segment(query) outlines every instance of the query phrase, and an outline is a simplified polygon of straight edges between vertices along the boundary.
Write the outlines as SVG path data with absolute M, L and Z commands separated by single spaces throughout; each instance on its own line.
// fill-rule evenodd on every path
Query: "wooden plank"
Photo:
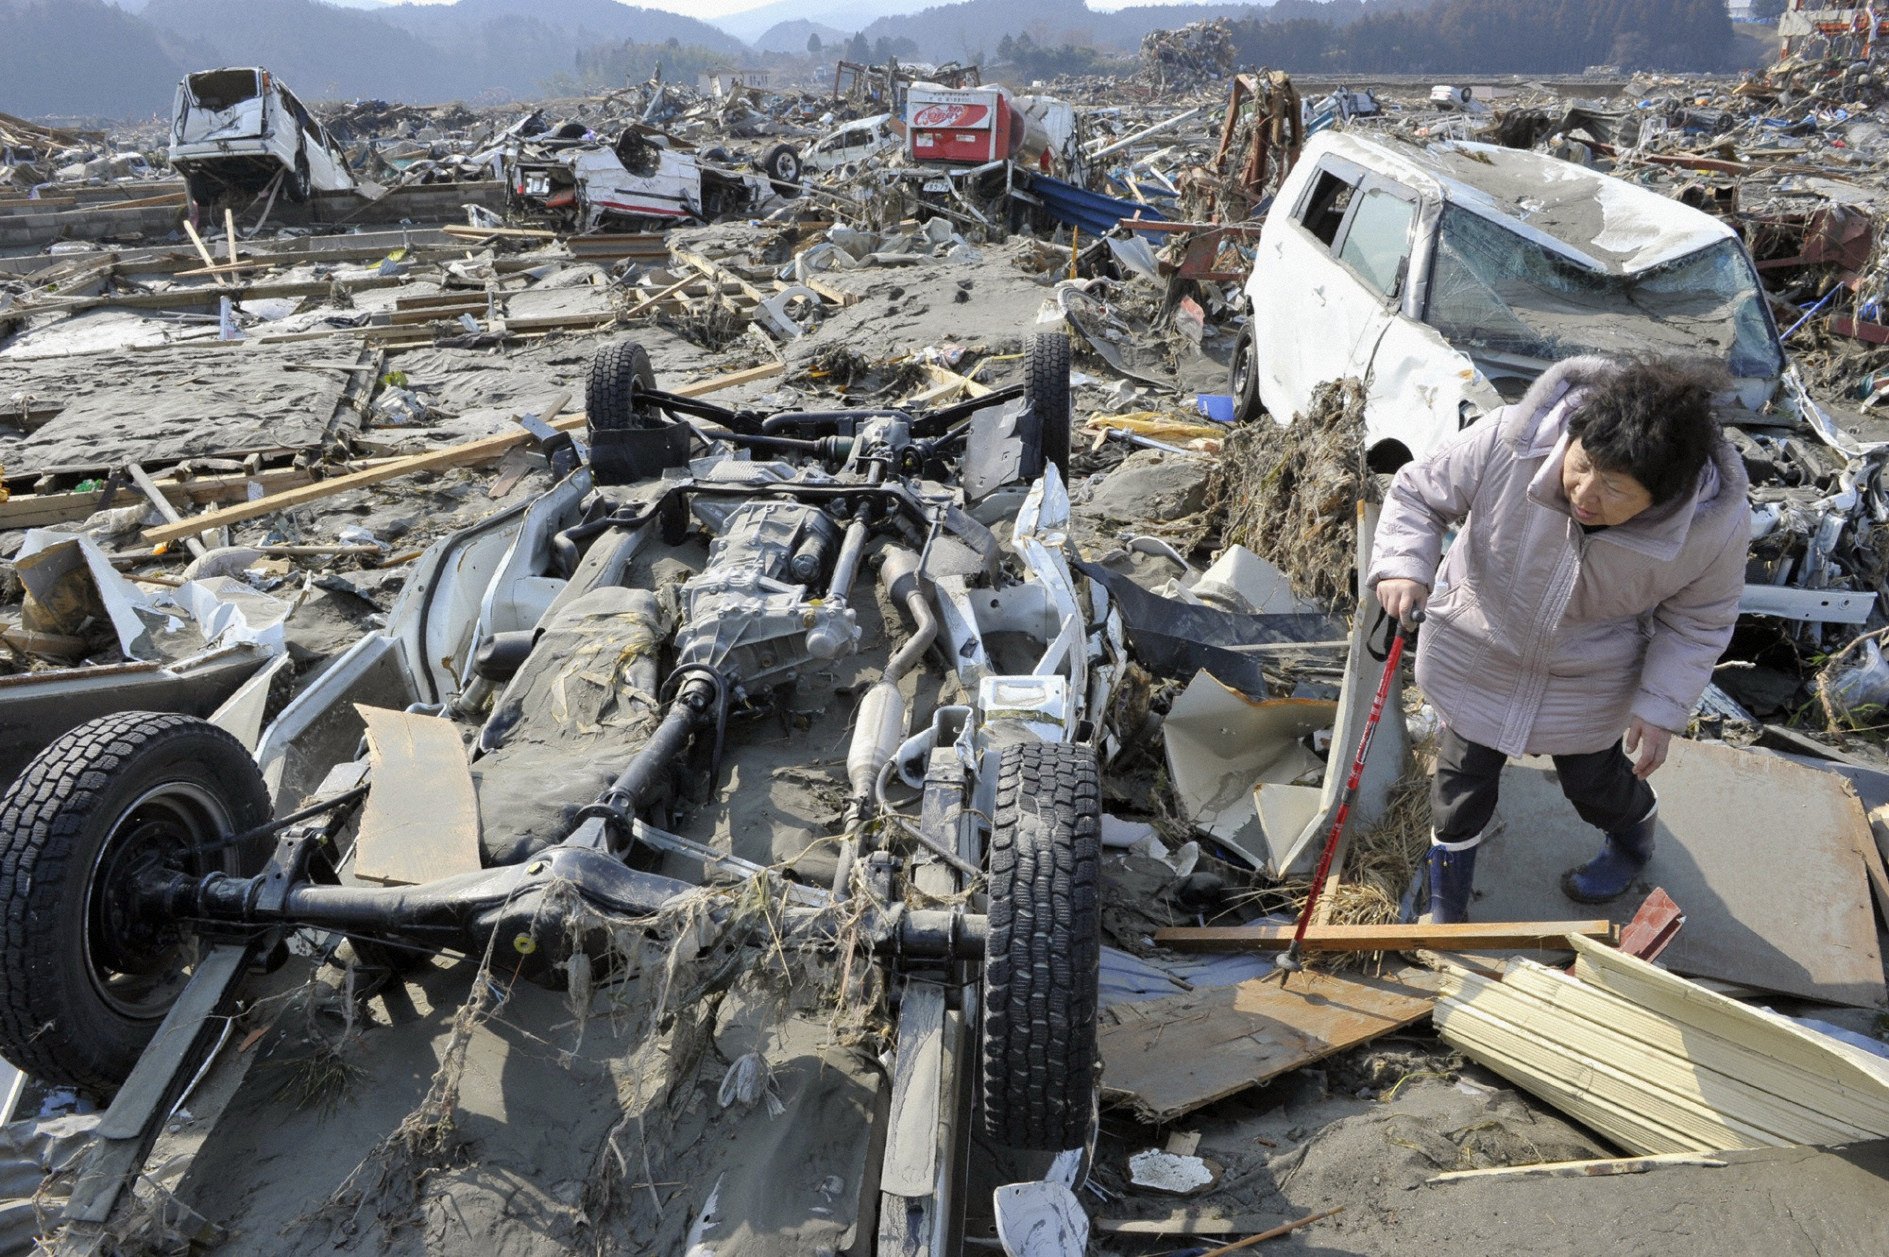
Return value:
M 1568 950 L 1568 935 L 1612 942 L 1617 928 L 1609 920 L 1598 920 L 1357 926 L 1315 925 L 1308 928 L 1304 946 L 1307 951 L 1402 951 L 1420 948 L 1438 951 Z M 1183 951 L 1285 950 L 1291 943 L 1295 927 L 1289 926 L 1171 927 L 1155 931 L 1155 944 Z
M 767 300 L 767 295 L 755 285 L 723 265 L 689 250 L 676 249 L 671 251 L 671 256 L 677 260 L 696 269 L 711 279 L 723 283 L 732 283 L 745 295 L 757 304 Z
M 1869 840 L 1867 815 L 1848 782 L 1836 772 L 1734 747 L 1675 738 L 1657 780 L 1660 803 L 1654 854 L 1641 879 L 1647 887 L 1661 886 L 1690 916 L 1660 961 L 1677 973 L 1828 1002 L 1874 1008 L 1886 994 L 1872 892 L 1860 851 Z M 1596 833 L 1570 809 L 1548 763 L 1531 759 L 1511 762 L 1504 774 L 1497 821 L 1478 853 L 1476 916 L 1490 921 L 1521 921 L 1564 915 L 1570 907 L 1558 884 L 1562 872 L 1593 855 Z M 1590 913 L 1623 922 L 1634 913 L 1638 894 L 1628 894 Z
M 134 484 L 164 519 L 174 524 L 182 521 L 179 513 L 140 464 L 134 462 L 127 465 L 126 472 Z M 195 535 L 184 537 L 185 546 L 193 556 L 202 557 L 207 550 Z
M 860 295 L 841 289 L 819 277 L 810 275 L 806 280 L 800 282 L 827 300 L 843 308 L 852 306 L 860 300 Z
M 1885 852 L 1889 852 L 1889 805 L 1883 805 L 1866 814 L 1866 828 L 1857 832 L 1857 849 L 1874 893 L 1879 919 L 1889 925 L 1889 867 L 1885 863 Z
M 554 240 L 558 238 L 558 233 L 550 230 L 495 227 L 476 227 L 468 225 L 450 224 L 439 229 L 443 234 L 463 239 L 480 240 L 494 238 L 513 239 Z
M 194 225 L 186 219 L 182 224 L 193 246 L 201 257 L 206 267 L 214 269 L 218 267 L 217 261 L 206 245 Z
M 455 724 L 440 717 L 355 705 L 366 725 L 371 779 L 382 787 L 368 791 L 354 844 L 353 874 L 360 879 L 390 885 L 415 885 L 466 872 L 475 872 L 482 868 L 478 804 L 464 748 Z
M 143 538 L 155 544 L 301 505 L 424 470 L 444 469 L 496 457 L 506 450 L 531 439 L 529 433 L 518 429 L 387 462 L 379 466 L 327 479 L 296 489 L 227 507 L 172 524 L 144 530 Z M 570 396 L 566 393 L 557 395 L 544 411 L 555 415 Z M 574 427 L 567 419 L 554 422 L 554 426 Z
M 1097 1218 L 1092 1222 L 1096 1231 L 1106 1234 L 1143 1235 L 1159 1236 L 1176 1235 L 1221 1236 L 1250 1234 L 1272 1225 L 1274 1220 L 1263 1215 L 1247 1214 L 1226 1215 L 1209 1206 L 1174 1210 L 1164 1217 L 1144 1219 Z
M 696 282 L 694 276 L 689 276 L 670 285 L 646 297 L 623 315 L 625 319 L 635 316 L 669 298 Z
M 1414 1023 L 1430 1013 L 1435 999 L 1428 991 L 1394 978 L 1363 978 L 1313 972 L 1294 976 L 1288 986 L 1267 978 L 1115 1006 L 1104 1011 L 1098 1034 L 1104 1101 L 1128 1105 L 1139 1120 L 1158 1126 L 1287 1072 Z
M 153 482 L 173 503 L 203 505 L 246 499 L 250 482 L 259 484 L 266 495 L 316 482 L 313 472 L 303 468 L 286 467 L 259 472 L 193 477 L 185 480 L 161 479 Z M 0 503 L 0 529 L 23 529 L 82 519 L 98 509 L 104 493 L 97 491 L 15 495 Z M 362 466 L 380 466 L 394 459 L 367 460 Z
M 316 482 L 186 519 L 183 523 L 145 530 L 144 538 L 154 544 L 252 518 L 420 471 L 472 464 L 500 457 L 506 450 L 530 440 L 529 434 L 519 429 L 412 456 L 387 460 L 353 473 Z M 680 396 L 696 397 L 782 375 L 785 367 L 777 361 L 669 389 Z M 581 428 L 586 420 L 582 412 L 552 419 L 552 427 L 565 431 Z M 565 394 L 546 410 L 555 413 L 569 397 Z M 4 519 L 5 503 L 0 503 L 0 519 Z
M 237 237 L 232 208 L 226 207 L 224 212 L 227 242 L 227 248 L 230 265 L 238 264 Z
M 1538 1177 L 1561 1178 L 1602 1177 L 1644 1173 L 1665 1167 L 1724 1168 L 1728 1163 L 1721 1159 L 1686 1153 L 1677 1153 L 1628 1158 L 1599 1159 L 1490 1167 L 1437 1174 L 1426 1180 L 1426 1184 L 1442 1184 L 1454 1182 Z

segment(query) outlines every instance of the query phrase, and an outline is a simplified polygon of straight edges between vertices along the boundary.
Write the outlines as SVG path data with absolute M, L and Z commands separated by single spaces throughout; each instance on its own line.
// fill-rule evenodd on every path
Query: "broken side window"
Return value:
M 1339 229 L 1356 189 L 1355 184 L 1328 170 L 1320 170 L 1304 204 L 1301 220 L 1305 227 L 1328 247 L 1334 246 Z
M 645 178 L 655 176 L 660 168 L 660 151 L 657 145 L 634 129 L 625 131 L 615 146 L 615 153 L 627 172 L 632 175 Z
M 1738 378 L 1770 378 L 1782 371 L 1782 358 L 1767 321 L 1756 277 L 1735 240 L 1727 239 L 1665 265 L 1625 276 L 1597 271 L 1459 206 L 1444 206 L 1425 320 L 1458 347 L 1545 363 L 1582 353 L 1676 353 L 1708 356 L 1726 364 Z
M 1410 251 L 1411 229 L 1416 217 L 1417 204 L 1378 187 L 1371 187 L 1365 191 L 1353 212 L 1339 255 L 1371 289 L 1386 297 L 1395 296 L 1400 291 Z

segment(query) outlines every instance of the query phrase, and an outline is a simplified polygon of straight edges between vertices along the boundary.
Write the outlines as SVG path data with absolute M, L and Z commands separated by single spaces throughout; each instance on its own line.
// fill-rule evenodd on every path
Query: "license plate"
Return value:
M 950 193 L 951 187 L 950 181 L 946 179 L 934 179 L 924 182 L 923 191 L 927 193 Z

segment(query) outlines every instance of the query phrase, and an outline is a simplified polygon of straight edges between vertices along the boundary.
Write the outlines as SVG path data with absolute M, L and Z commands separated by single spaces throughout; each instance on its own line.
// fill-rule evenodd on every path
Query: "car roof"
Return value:
M 1659 266 L 1736 235 L 1719 219 L 1637 185 L 1544 154 L 1479 143 L 1442 141 L 1420 144 L 1408 140 L 1368 137 L 1354 132 L 1324 132 L 1306 145 L 1305 160 L 1327 151 L 1395 179 L 1430 196 L 1503 223 L 1520 234 L 1596 270 L 1623 275 Z

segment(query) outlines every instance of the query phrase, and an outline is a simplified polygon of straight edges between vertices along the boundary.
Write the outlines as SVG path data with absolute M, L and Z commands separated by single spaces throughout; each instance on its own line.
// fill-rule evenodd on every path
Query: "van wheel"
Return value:
M 290 200 L 298 204 L 308 202 L 312 194 L 312 178 L 306 152 L 298 152 L 294 169 L 288 184 L 287 191 Z
M 983 978 L 981 1053 L 983 1130 L 994 1143 L 1009 1149 L 1059 1151 L 1086 1146 L 1095 1109 L 1100 955 L 1100 791 L 1094 750 L 1069 744 L 1022 743 L 1001 751 L 988 857 L 989 932 Z
M 774 190 L 781 195 L 791 197 L 799 194 L 798 184 L 802 181 L 803 164 L 797 151 L 791 145 L 781 144 L 768 151 L 762 162 L 762 169 L 773 182 Z
M 185 182 L 187 198 L 192 205 L 200 209 L 212 208 L 217 196 L 217 186 L 208 175 L 198 172 L 192 172 L 185 175 Z
M 0 799 L 0 1049 L 8 1060 L 40 1080 L 107 1094 L 125 1079 L 188 979 L 202 949 L 192 930 L 143 911 L 136 890 L 140 875 L 153 867 L 194 877 L 215 871 L 244 875 L 259 869 L 270 846 L 215 848 L 224 838 L 265 825 L 272 815 L 269 794 L 252 756 L 233 736 L 206 721 L 176 714 L 126 712 L 86 722 L 42 750 Z
M 1235 347 L 1229 369 L 1229 392 L 1233 397 L 1235 422 L 1248 423 L 1258 419 L 1262 410 L 1257 381 L 1257 356 L 1258 350 L 1254 326 L 1250 319 L 1241 332 Z
M 1070 454 L 1072 405 L 1070 391 L 1070 343 L 1065 335 L 1058 333 L 1038 333 L 1033 338 L 1027 350 L 1025 379 L 1026 399 L 1030 405 L 1030 430 L 1025 433 L 1026 452 L 1025 466 L 1031 479 L 1041 475 L 1044 465 L 1054 465 L 1067 483 Z

